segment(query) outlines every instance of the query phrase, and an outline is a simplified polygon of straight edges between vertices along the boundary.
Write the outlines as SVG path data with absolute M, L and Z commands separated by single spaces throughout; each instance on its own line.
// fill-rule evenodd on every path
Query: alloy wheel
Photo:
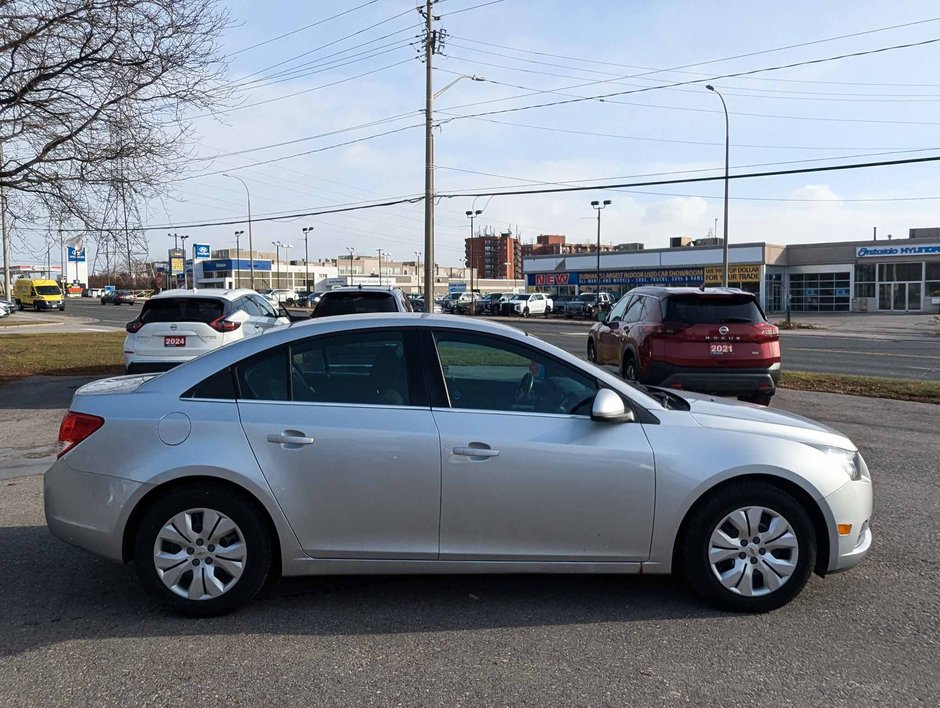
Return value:
M 244 570 L 247 552 L 244 536 L 237 524 L 220 512 L 206 508 L 193 508 L 176 514 L 164 524 L 157 535 L 153 550 L 153 561 L 159 578 L 170 591 L 179 596 L 191 600 L 208 600 L 218 597 L 232 589 L 240 579 Z
M 784 516 L 770 508 L 759 506 L 746 506 L 727 514 L 715 528 L 710 537 L 708 549 L 708 561 L 713 573 L 724 588 L 733 593 L 747 597 L 760 597 L 774 592 L 784 585 L 796 571 L 799 558 L 799 546 L 798 539 L 791 525 Z

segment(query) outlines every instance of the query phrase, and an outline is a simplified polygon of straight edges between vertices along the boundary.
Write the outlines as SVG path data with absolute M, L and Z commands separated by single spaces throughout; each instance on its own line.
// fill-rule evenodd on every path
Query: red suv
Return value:
M 599 364 L 617 364 L 624 379 L 642 383 L 719 395 L 736 395 L 742 400 L 768 405 L 779 381 L 781 362 L 778 328 L 768 322 L 755 296 L 741 290 L 722 288 L 691 288 L 639 287 L 630 291 L 590 330 L 587 346 L 588 359 Z

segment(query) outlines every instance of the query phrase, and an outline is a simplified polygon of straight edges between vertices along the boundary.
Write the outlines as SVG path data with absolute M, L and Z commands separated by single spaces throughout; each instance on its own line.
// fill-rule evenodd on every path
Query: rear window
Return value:
M 754 324 L 764 322 L 765 319 L 755 299 L 749 296 L 726 296 L 710 297 L 709 296 L 670 296 L 667 301 L 665 321 L 689 324 L 717 324 L 740 323 Z
M 221 317 L 224 313 L 224 301 L 207 298 L 169 298 L 167 299 L 153 299 L 146 302 L 142 308 L 141 320 L 144 324 L 168 322 L 199 322 L 207 324 Z
M 366 313 L 391 312 L 398 312 L 394 297 L 388 293 L 366 292 L 350 291 L 352 292 L 333 292 L 325 294 L 317 305 L 312 317 L 319 317 Z

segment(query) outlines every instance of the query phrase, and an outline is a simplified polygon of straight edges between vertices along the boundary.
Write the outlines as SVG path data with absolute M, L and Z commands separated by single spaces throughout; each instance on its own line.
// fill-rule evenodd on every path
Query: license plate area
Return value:
M 175 336 L 164 336 L 164 347 L 186 347 L 186 336 L 173 335 Z
M 733 345 L 729 343 L 709 343 L 709 354 L 715 356 L 721 356 L 733 354 Z

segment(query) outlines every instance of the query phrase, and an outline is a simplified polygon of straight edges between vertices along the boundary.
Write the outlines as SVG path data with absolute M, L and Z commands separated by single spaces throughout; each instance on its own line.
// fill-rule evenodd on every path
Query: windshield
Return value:
M 140 319 L 144 324 L 175 322 L 197 322 L 208 324 L 222 316 L 224 312 L 224 301 L 207 298 L 168 298 L 166 299 L 151 299 L 144 304 L 141 314 Z
M 685 296 L 672 296 L 668 298 L 665 321 L 686 324 L 720 324 L 735 323 L 756 324 L 766 321 L 754 297 L 746 294 L 739 295 L 701 296 L 697 295 Z
M 583 302 L 588 302 L 592 301 L 596 299 L 596 295 L 592 293 L 587 294 L 583 294 L 578 296 L 577 300 Z
M 365 313 L 388 312 L 396 312 L 397 308 L 394 297 L 390 294 L 377 292 L 354 292 L 334 292 L 324 295 L 320 300 L 312 316 L 316 318 L 330 316 Z
M 529 299 L 529 295 L 525 294 L 521 294 L 523 295 L 516 295 L 512 297 L 513 302 L 514 301 L 526 301 Z
M 54 285 L 42 285 L 36 287 L 36 290 L 39 295 L 61 295 L 61 291 L 59 287 Z

